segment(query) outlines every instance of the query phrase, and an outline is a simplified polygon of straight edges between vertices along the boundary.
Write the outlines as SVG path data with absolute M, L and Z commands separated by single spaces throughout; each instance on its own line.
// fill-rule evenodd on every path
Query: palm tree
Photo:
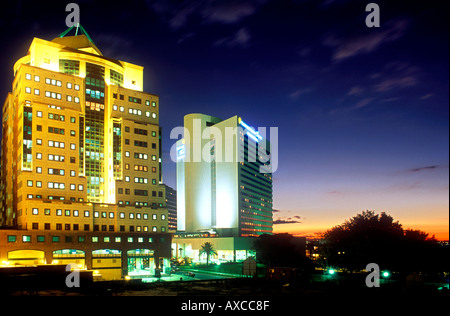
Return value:
M 206 254 L 207 258 L 207 265 L 209 265 L 209 259 L 210 255 L 217 255 L 217 251 L 214 248 L 213 244 L 209 242 L 205 242 L 201 247 L 199 252 L 199 256 Z

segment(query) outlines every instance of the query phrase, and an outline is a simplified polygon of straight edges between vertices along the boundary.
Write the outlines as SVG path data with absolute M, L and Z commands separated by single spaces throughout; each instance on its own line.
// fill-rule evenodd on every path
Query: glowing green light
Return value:
M 336 271 L 333 269 L 329 269 L 328 272 L 330 275 L 334 275 Z
M 382 276 L 386 278 L 390 277 L 390 273 L 388 271 L 384 271 L 382 274 Z

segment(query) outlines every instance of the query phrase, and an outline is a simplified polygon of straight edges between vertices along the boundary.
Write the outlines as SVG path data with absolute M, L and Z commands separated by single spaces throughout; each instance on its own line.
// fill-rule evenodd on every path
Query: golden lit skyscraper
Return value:
M 161 183 L 161 158 L 158 96 L 143 91 L 143 67 L 103 56 L 86 32 L 77 36 L 61 36 L 50 41 L 34 38 L 26 55 L 15 62 L 12 89 L 3 105 L 2 170 L 1 194 L 2 202 L 0 225 L 22 230 L 53 233 L 58 232 L 81 234 L 94 237 L 93 242 L 100 240 L 123 242 L 119 234 L 142 234 L 141 241 L 153 242 L 152 235 L 165 236 L 168 230 L 168 215 L 165 199 L 165 187 Z M 150 264 L 146 262 L 138 264 L 139 268 Z M 108 249 L 120 249 L 112 244 Z

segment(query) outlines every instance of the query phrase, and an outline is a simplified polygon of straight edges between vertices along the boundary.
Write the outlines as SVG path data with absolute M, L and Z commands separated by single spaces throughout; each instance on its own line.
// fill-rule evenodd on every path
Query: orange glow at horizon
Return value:
M 342 224 L 343 223 L 337 223 L 333 225 L 329 226 L 325 224 L 323 225 L 309 225 L 300 223 L 298 224 L 274 224 L 273 234 L 280 233 L 287 233 L 291 234 L 295 236 L 313 238 L 319 238 L 320 234 L 335 226 Z M 400 222 L 404 229 L 420 230 L 425 232 L 429 234 L 428 236 L 430 239 L 433 235 L 439 241 L 449 241 L 449 226 L 444 224 L 439 223 L 426 223 L 410 225 L 405 225 Z

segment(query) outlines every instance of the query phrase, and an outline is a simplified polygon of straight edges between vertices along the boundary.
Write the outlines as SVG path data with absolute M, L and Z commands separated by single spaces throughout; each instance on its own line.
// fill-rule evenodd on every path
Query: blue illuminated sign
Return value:
M 176 147 L 177 155 L 177 160 L 180 160 L 185 158 L 185 146 L 183 145 Z
M 263 139 L 261 135 L 258 134 L 260 133 L 256 131 L 251 127 L 241 120 L 240 121 L 240 125 L 242 125 L 247 131 L 247 135 L 254 140 L 256 141 L 254 142 L 258 142 L 258 141 Z

